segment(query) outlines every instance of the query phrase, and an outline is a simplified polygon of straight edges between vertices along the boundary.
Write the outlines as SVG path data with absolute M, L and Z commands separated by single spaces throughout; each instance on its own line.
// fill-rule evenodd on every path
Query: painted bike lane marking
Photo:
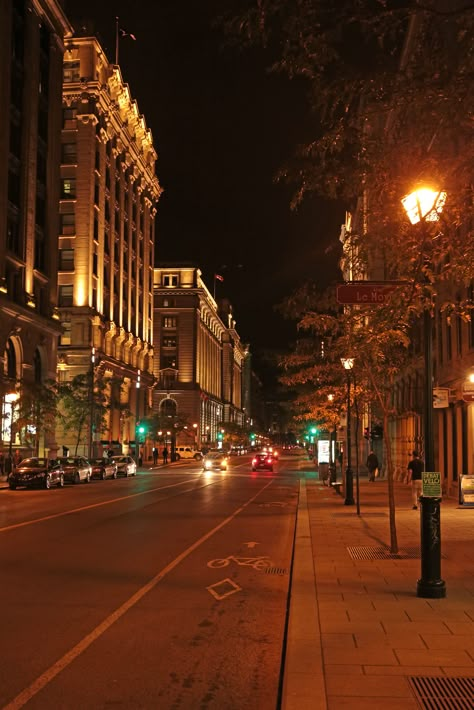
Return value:
M 159 582 L 193 552 L 217 532 L 233 520 L 274 482 L 270 480 L 264 487 L 220 523 L 202 536 L 153 577 L 149 582 L 142 587 L 72 648 L 21 692 L 10 702 L 1 709 L 4 710 L 19 710 L 66 668 L 95 641 L 100 637 L 117 621 L 128 611 L 133 607 L 149 592 L 156 587 Z

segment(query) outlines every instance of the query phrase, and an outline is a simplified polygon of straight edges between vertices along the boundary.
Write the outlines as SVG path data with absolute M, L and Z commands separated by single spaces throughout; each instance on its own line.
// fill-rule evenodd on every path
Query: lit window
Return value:
M 163 328 L 176 328 L 177 322 L 177 318 L 173 316 L 164 316 L 162 322 Z
M 63 331 L 60 337 L 60 344 L 63 345 L 70 345 L 71 343 L 71 322 L 69 321 L 63 321 L 62 323 Z
M 166 274 L 168 275 L 163 275 L 163 286 L 168 287 L 177 287 L 179 282 L 177 274 Z
M 59 271 L 74 271 L 74 249 L 59 249 Z
M 72 199 L 76 197 L 76 178 L 63 178 L 61 181 L 61 199 Z
M 73 285 L 65 285 L 59 287 L 59 294 L 58 305 L 61 307 L 71 307 L 73 304 Z
M 66 59 L 63 66 L 63 81 L 66 83 L 76 82 L 80 80 L 80 64 L 79 60 L 68 61 Z

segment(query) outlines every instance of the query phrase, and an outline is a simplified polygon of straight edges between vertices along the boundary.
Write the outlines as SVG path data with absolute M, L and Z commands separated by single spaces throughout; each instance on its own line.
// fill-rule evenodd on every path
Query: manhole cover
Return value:
M 474 706 L 474 678 L 452 677 L 454 678 L 440 677 L 409 677 L 410 686 L 422 708 L 433 710 L 471 710 Z

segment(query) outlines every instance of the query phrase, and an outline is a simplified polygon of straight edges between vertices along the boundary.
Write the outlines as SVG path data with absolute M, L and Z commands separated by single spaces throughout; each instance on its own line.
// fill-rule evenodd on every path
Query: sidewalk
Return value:
M 468 708 L 474 708 L 474 508 L 461 508 L 456 501 L 445 499 L 441 506 L 441 540 L 442 556 L 441 575 L 446 584 L 447 597 L 443 599 L 425 599 L 416 597 L 416 584 L 420 574 L 420 511 L 412 510 L 410 486 L 395 482 L 399 558 L 390 557 L 387 550 L 390 538 L 386 479 L 370 483 L 364 478 L 360 484 L 361 516 L 357 515 L 356 506 L 345 506 L 343 497 L 303 473 L 298 516 L 282 706 L 284 710 L 363 709 Z

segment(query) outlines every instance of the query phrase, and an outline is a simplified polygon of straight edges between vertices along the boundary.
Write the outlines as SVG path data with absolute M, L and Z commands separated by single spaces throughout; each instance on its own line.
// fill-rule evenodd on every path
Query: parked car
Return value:
M 94 458 L 90 461 L 92 468 L 92 478 L 97 478 L 104 480 L 107 478 L 117 479 L 117 465 L 115 461 L 110 457 L 97 457 L 99 458 Z
M 82 481 L 89 483 L 91 479 L 92 471 L 92 467 L 88 460 L 83 457 L 80 456 L 76 457 L 61 457 L 57 459 L 64 471 L 64 477 L 65 481 L 70 482 L 74 484 L 78 484 Z
M 57 460 L 37 457 L 23 459 L 13 472 L 9 474 L 8 481 L 10 489 L 14 490 L 18 487 L 22 486 L 29 487 L 41 487 L 48 489 L 53 485 L 60 487 L 64 487 L 64 472 Z
M 189 459 L 202 460 L 202 452 L 199 451 L 188 446 L 177 446 L 175 449 L 175 454 L 177 461 L 181 458 L 185 459 Z
M 222 452 L 209 452 L 203 459 L 203 470 L 227 470 L 228 459 L 226 454 Z
M 253 457 L 252 462 L 252 471 L 262 470 L 267 470 L 273 473 L 273 468 L 274 458 L 272 454 L 266 453 L 258 453 Z
M 127 455 L 120 455 L 116 456 L 113 456 L 112 459 L 117 465 L 117 474 L 125 477 L 132 476 L 136 475 L 137 468 L 136 463 L 132 457 Z

